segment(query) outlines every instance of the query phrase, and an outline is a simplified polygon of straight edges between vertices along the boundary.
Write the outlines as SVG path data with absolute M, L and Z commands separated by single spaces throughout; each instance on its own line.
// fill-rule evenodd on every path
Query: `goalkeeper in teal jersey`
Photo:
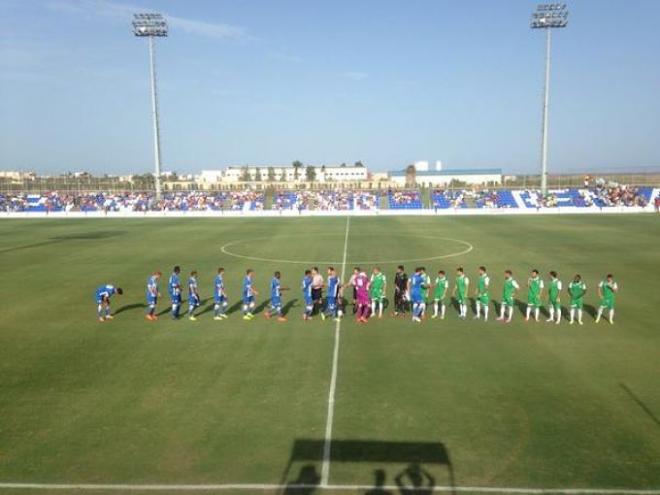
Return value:
M 531 271 L 531 275 L 527 282 L 528 292 L 528 297 L 525 321 L 529 321 L 533 309 L 534 311 L 534 317 L 536 322 L 538 322 L 539 318 L 541 303 L 541 297 L 544 286 L 544 283 L 542 279 L 539 275 L 539 271 L 535 269 Z
M 545 321 L 550 322 L 554 322 L 558 325 L 561 321 L 561 309 L 560 296 L 562 289 L 562 283 L 559 279 L 556 271 L 549 271 L 550 279 L 548 290 L 548 304 L 549 318 Z
M 432 318 L 437 318 L 440 310 L 440 318 L 444 320 L 446 308 L 445 299 L 448 291 L 449 283 L 444 270 L 439 270 L 435 280 L 433 296 L 434 296 L 434 304 L 433 308 L 434 310 Z
M 488 320 L 489 306 L 490 299 L 489 294 L 490 279 L 485 266 L 479 266 L 479 277 L 477 280 L 477 284 L 475 292 L 476 300 L 476 314 L 473 319 L 480 319 L 482 311 L 483 311 L 484 322 Z
M 457 275 L 455 280 L 455 284 L 453 289 L 453 293 L 459 306 L 459 318 L 466 319 L 467 315 L 467 303 L 469 284 L 469 278 L 465 275 L 463 267 L 459 267 L 457 270 Z
M 600 303 L 595 323 L 599 322 L 605 309 L 609 310 L 609 316 L 608 320 L 610 324 L 614 324 L 614 313 L 615 295 L 618 291 L 618 284 L 614 280 L 612 274 L 608 274 L 605 279 L 600 282 L 598 288 L 598 294 L 600 298 Z
M 379 267 L 375 267 L 371 276 L 369 286 L 369 295 L 371 302 L 371 315 L 376 316 L 376 310 L 378 307 L 378 318 L 382 318 L 385 295 L 386 287 L 386 276 L 381 271 Z
M 578 324 L 583 325 L 582 317 L 583 311 L 583 299 L 587 289 L 586 285 L 582 280 L 580 275 L 576 274 L 572 282 L 570 282 L 567 289 L 570 297 L 570 318 L 569 323 L 572 324 L 574 323 L 576 312 Z

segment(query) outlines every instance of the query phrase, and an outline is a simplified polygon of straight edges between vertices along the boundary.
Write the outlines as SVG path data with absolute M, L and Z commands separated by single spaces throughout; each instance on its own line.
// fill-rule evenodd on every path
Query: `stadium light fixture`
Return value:
M 551 57 L 551 35 L 552 29 L 565 28 L 568 23 L 568 11 L 566 3 L 554 3 L 550 4 L 542 4 L 538 5 L 536 11 L 532 13 L 530 25 L 531 29 L 545 29 L 546 33 L 546 48 L 545 71 L 542 125 L 541 164 L 541 189 L 544 196 L 547 194 L 547 182 L 548 118 L 549 92 Z
M 152 112 L 154 132 L 155 186 L 157 199 L 161 199 L 161 160 L 160 137 L 157 83 L 155 57 L 155 48 L 154 37 L 168 37 L 168 26 L 164 17 L 158 13 L 136 13 L 132 22 L 133 28 L 133 32 L 136 37 L 144 37 L 148 38 L 150 65 L 150 76 L 151 94 Z

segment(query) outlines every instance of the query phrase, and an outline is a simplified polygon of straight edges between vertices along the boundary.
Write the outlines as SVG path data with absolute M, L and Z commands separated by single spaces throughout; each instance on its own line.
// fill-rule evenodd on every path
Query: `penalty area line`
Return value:
M 60 491 L 68 490 L 91 491 L 178 491 L 186 492 L 203 491 L 279 491 L 288 488 L 339 492 L 346 491 L 364 491 L 374 489 L 374 485 L 331 485 L 299 484 L 293 483 L 288 485 L 276 484 L 160 484 L 88 484 L 58 483 L 18 483 L 0 482 L 0 490 L 9 489 L 18 490 L 22 489 Z M 660 495 L 660 489 L 592 488 L 543 488 L 464 486 L 436 486 L 424 488 L 426 491 L 443 492 L 515 494 L 528 495 Z M 384 490 L 397 492 L 401 487 L 395 485 L 378 487 Z

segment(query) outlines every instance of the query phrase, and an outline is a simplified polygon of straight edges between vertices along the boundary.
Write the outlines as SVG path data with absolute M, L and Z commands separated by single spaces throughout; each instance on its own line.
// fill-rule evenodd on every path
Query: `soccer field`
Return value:
M 0 288 L 0 493 L 44 493 L 38 488 L 11 488 L 10 483 L 125 485 L 112 492 L 134 492 L 140 484 L 178 485 L 181 493 L 207 488 L 222 493 L 318 493 L 321 482 L 343 493 L 365 493 L 376 484 L 385 487 L 372 493 L 398 493 L 397 486 L 511 488 L 660 490 L 660 429 L 659 224 L 656 215 L 618 215 L 474 217 L 357 217 L 246 219 L 10 220 L 0 221 L 0 267 L 5 278 Z M 432 275 L 444 267 L 453 283 L 455 267 L 463 265 L 474 284 L 479 265 L 487 265 L 492 281 L 491 322 L 461 320 L 451 306 L 444 321 L 428 319 L 419 324 L 389 316 L 359 326 L 352 319 L 303 322 L 300 283 L 305 267 L 334 265 L 348 277 L 353 266 L 380 266 L 388 277 L 390 302 L 394 269 L 401 261 L 409 272 L 423 264 Z M 579 272 L 587 285 L 585 326 L 523 322 L 525 287 L 511 325 L 494 321 L 506 267 L 523 286 L 532 268 L 558 271 L 565 285 Z M 166 280 L 174 265 L 181 265 L 184 282 L 191 269 L 198 269 L 203 303 L 198 321 L 172 321 L 167 314 Z M 597 283 L 610 271 L 620 285 L 615 325 L 594 322 Z M 273 270 L 281 270 L 288 323 L 262 318 Z M 258 313 L 253 321 L 243 321 L 237 304 L 245 268 L 255 268 Z M 213 321 L 212 280 L 218 266 L 225 266 L 231 313 L 227 321 Z M 125 295 L 113 297 L 114 321 L 97 322 L 94 289 L 105 282 L 122 286 Z M 144 320 L 146 279 L 157 268 L 163 272 L 158 322 Z M 306 485 L 297 491 L 285 485 Z

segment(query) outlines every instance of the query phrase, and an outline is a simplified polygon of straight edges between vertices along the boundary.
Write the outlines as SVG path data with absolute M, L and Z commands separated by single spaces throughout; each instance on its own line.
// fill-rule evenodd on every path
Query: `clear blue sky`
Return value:
M 235 164 L 285 164 L 297 159 L 314 164 L 362 161 L 375 170 L 396 170 L 417 159 L 442 160 L 447 168 L 500 167 L 509 172 L 534 171 L 538 168 L 544 45 L 543 33 L 528 28 L 535 2 L 524 0 L 337 0 L 322 2 L 303 0 L 0 0 L 0 169 L 34 169 L 45 174 L 84 169 L 95 172 L 122 173 L 153 170 L 146 40 L 133 38 L 129 26 L 133 11 L 158 10 L 170 17 L 170 38 L 157 42 L 164 169 L 189 172 Z M 554 33 L 550 123 L 550 165 L 556 170 L 660 167 L 660 0 L 619 1 L 575 0 L 570 3 L 570 27 Z

